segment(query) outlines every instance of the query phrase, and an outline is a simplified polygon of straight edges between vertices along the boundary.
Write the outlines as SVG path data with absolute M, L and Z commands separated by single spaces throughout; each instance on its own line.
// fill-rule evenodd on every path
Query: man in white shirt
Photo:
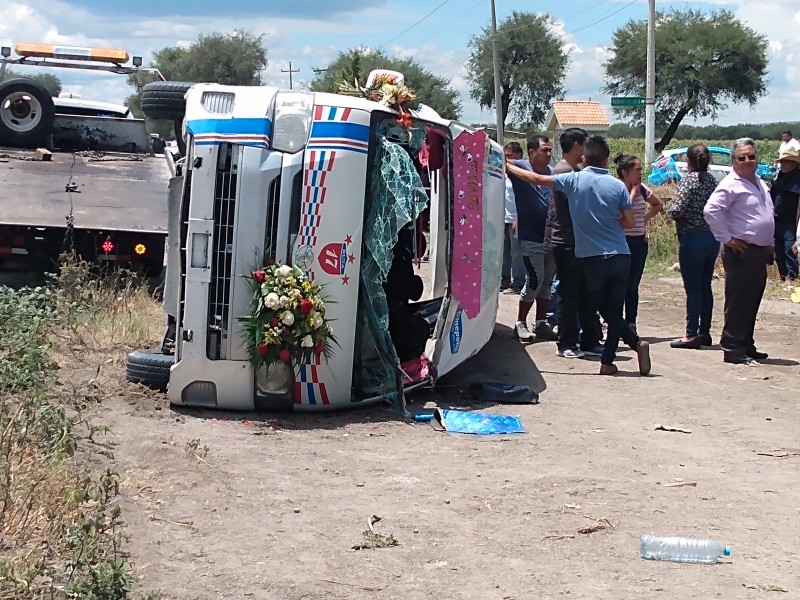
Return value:
M 787 149 L 792 149 L 800 153 L 800 143 L 798 140 L 794 139 L 791 131 L 787 130 L 782 133 L 782 142 L 779 149 L 779 155 L 783 154 Z
M 514 293 L 519 294 L 524 286 L 526 272 L 519 241 L 516 234 L 517 216 L 516 200 L 510 180 L 506 176 L 505 187 L 505 220 L 504 243 L 501 278 L 501 290 L 507 293 Z M 507 160 L 521 159 L 523 155 L 521 145 L 516 142 L 508 142 L 503 149 Z

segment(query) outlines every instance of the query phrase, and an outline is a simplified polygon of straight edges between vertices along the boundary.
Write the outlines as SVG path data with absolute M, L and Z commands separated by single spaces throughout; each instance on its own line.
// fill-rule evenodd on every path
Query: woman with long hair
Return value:
M 625 323 L 637 334 L 636 324 L 638 315 L 639 289 L 645 266 L 649 249 L 646 228 L 648 222 L 657 214 L 664 210 L 664 204 L 651 190 L 642 184 L 642 163 L 636 156 L 619 153 L 614 159 L 617 169 L 617 175 L 625 185 L 630 195 L 635 220 L 633 227 L 624 230 L 631 256 L 631 264 L 628 285 L 625 302 Z
M 704 217 L 703 210 L 709 198 L 717 186 L 716 180 L 708 171 L 710 156 L 707 146 L 694 143 L 687 151 L 688 174 L 678 182 L 676 195 L 667 212 L 675 222 L 679 241 L 679 265 L 686 295 L 686 328 L 684 337 L 670 343 L 671 347 L 695 349 L 713 344 L 710 332 L 713 308 L 713 295 L 711 285 L 716 261 L 721 247 L 712 234 Z

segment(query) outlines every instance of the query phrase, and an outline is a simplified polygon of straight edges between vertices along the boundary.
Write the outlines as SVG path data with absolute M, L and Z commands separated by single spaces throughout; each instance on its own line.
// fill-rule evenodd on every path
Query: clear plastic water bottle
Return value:
M 677 562 L 715 564 L 720 556 L 731 556 L 731 547 L 724 547 L 714 540 L 689 537 L 679 537 L 675 536 L 665 537 L 650 535 L 642 535 L 640 543 L 640 553 L 642 558 L 652 560 L 665 560 Z

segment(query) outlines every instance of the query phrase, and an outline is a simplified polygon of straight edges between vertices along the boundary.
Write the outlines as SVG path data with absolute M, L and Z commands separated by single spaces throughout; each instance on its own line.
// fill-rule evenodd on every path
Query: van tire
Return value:
M 185 115 L 186 107 L 185 94 L 194 83 L 173 81 L 157 81 L 145 85 L 141 94 L 141 104 L 143 113 L 152 120 L 182 121 Z
M 169 381 L 170 369 L 174 362 L 174 355 L 164 355 L 160 350 L 137 350 L 128 354 L 126 364 L 126 378 L 128 382 L 138 383 L 159 391 L 166 391 Z
M 25 78 L 16 78 L 0 83 L 0 144 L 18 147 L 31 148 L 47 145 L 51 134 L 55 113 L 54 103 L 50 94 L 43 86 L 36 82 Z M 36 117 L 26 126 L 22 125 L 9 108 L 4 108 L 5 102 L 21 100 L 23 96 L 31 96 L 31 101 L 28 108 L 35 110 Z

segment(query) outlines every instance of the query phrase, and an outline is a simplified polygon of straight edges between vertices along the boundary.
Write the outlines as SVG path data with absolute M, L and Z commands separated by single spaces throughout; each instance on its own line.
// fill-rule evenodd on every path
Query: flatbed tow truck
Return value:
M 0 62 L 0 273 L 49 271 L 55 268 L 63 251 L 73 251 L 85 261 L 130 268 L 149 278 L 161 277 L 167 233 L 167 191 L 170 179 L 175 174 L 180 153 L 167 148 L 164 141 L 150 135 L 143 119 L 134 119 L 127 107 L 84 100 L 65 93 L 56 99 L 36 81 L 20 77 L 3 80 L 8 66 L 35 66 L 93 70 L 136 76 L 141 91 L 141 73 L 149 73 L 164 81 L 157 69 L 142 67 L 142 58 L 130 56 L 126 50 L 70 47 L 45 44 L 18 43 L 14 50 L 2 46 Z

